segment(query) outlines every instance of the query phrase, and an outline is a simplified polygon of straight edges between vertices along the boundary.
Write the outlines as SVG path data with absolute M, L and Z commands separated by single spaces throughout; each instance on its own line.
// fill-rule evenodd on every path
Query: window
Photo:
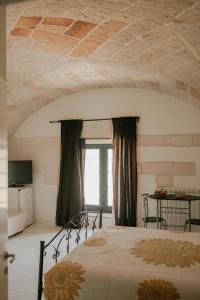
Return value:
M 88 210 L 93 210 L 97 209 L 100 204 L 103 208 L 103 212 L 111 212 L 112 210 L 113 197 L 112 182 L 112 145 L 105 144 L 103 145 L 92 144 L 86 145 L 85 164 L 85 180 L 84 184 L 85 192 L 85 197 L 86 203 Z

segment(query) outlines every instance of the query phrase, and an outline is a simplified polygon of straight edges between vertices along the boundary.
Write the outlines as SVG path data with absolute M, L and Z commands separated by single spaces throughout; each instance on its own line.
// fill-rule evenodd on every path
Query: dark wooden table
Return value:
M 149 197 L 149 198 L 157 201 L 157 211 L 156 215 L 157 219 L 157 229 L 159 229 L 159 225 L 158 218 L 162 216 L 162 213 L 170 213 L 168 212 L 175 213 L 179 213 L 180 215 L 180 208 L 173 206 L 166 208 L 168 207 L 163 207 L 161 206 L 161 202 L 164 200 L 171 200 L 180 201 L 184 201 L 188 203 L 188 207 L 183 208 L 181 208 L 185 210 L 184 214 L 188 213 L 188 225 L 190 233 L 191 231 L 191 202 L 193 201 L 200 200 L 200 196 L 194 195 L 184 195 L 186 196 L 182 198 L 178 198 L 173 194 L 167 194 L 163 197 L 156 196 L 155 194 L 147 196 Z M 161 210 L 164 208 L 168 210 L 165 211 Z M 174 226 L 176 226 L 175 224 Z

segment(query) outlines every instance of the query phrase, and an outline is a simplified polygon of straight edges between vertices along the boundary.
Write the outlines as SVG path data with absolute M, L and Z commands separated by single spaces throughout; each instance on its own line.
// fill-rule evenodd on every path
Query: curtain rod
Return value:
M 88 121 L 86 122 L 93 121 L 102 121 L 111 120 L 111 118 L 107 118 L 103 119 L 86 119 L 82 121 Z M 55 120 L 49 122 L 52 123 L 58 123 L 62 121 L 62 120 L 53 121 Z M 137 116 L 136 117 L 137 122 L 139 122 L 140 118 L 141 117 Z

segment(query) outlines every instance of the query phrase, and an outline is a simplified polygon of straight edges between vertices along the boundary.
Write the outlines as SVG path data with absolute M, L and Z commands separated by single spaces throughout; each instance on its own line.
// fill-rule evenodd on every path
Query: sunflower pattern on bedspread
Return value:
M 64 261 L 66 262 L 61 262 L 56 264 L 50 271 L 45 274 L 45 280 L 44 293 L 45 299 L 50 300 L 74 300 L 76 295 L 77 297 L 79 294 L 78 292 L 81 288 L 80 284 L 85 280 L 82 276 L 85 271 L 84 270 L 82 265 L 68 261 Z
M 190 267 L 200 262 L 200 245 L 196 245 L 191 242 L 185 241 L 175 241 L 171 239 L 151 239 L 149 240 L 143 240 L 137 244 L 132 248 L 132 253 L 137 257 L 142 257 L 146 263 L 153 263 L 154 265 L 158 265 L 162 264 L 168 267 L 174 267 L 179 266 L 182 268 L 186 267 Z
M 116 227 L 111 226 L 98 232 L 67 255 L 62 262 L 58 263 L 45 274 L 44 295 L 46 300 L 152 300 L 175 300 L 179 299 L 190 300 L 199 300 L 200 290 L 200 233 L 185 233 L 181 235 L 178 233 L 166 231 L 139 228 L 121 227 Z

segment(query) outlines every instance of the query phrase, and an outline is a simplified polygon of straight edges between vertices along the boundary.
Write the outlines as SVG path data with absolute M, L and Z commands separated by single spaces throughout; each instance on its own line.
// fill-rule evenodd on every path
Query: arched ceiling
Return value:
M 200 107 L 200 1 L 193 0 L 59 0 L 39 0 L 18 3 L 7 7 L 8 38 L 8 57 L 7 61 L 8 69 L 8 110 L 11 133 L 29 115 L 35 110 L 64 95 L 85 90 L 104 87 L 133 87 L 151 89 L 178 97 Z

